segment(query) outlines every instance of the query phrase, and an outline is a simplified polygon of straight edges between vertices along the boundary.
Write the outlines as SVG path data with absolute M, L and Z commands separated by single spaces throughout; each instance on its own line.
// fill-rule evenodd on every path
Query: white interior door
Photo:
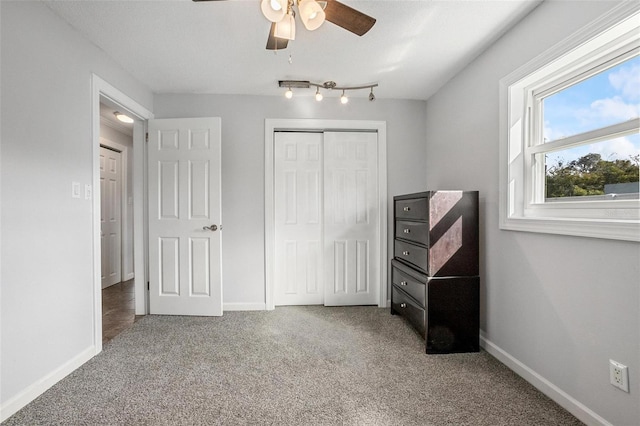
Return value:
M 322 270 L 322 206 L 321 201 L 322 191 L 322 133 L 301 133 L 279 132 L 275 135 L 275 239 L 275 272 L 274 305 L 306 305 L 323 303 Z
M 149 301 L 151 314 L 222 316 L 221 239 L 221 118 L 190 118 L 149 120 L 148 170 L 149 174 Z
M 378 153 L 377 132 L 324 132 L 324 291 L 324 304 L 328 306 L 377 304 L 380 284 L 379 268 L 380 256 L 379 232 L 380 226 L 378 191 Z
M 274 138 L 274 246 L 274 305 L 306 305 L 310 304 L 341 305 L 377 305 L 380 282 L 380 219 L 379 212 L 377 132 L 331 132 L 317 133 L 295 132 L 276 132 Z
M 122 231 L 121 220 L 122 163 L 120 153 L 100 146 L 100 192 L 101 214 L 101 280 L 103 289 L 120 282 L 122 277 L 121 248 Z

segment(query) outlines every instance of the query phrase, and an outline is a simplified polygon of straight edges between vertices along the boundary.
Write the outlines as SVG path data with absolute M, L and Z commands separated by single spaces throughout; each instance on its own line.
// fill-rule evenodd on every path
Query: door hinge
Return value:
M 150 133 L 146 132 L 145 137 L 145 142 L 148 142 L 149 140 L 149 134 Z

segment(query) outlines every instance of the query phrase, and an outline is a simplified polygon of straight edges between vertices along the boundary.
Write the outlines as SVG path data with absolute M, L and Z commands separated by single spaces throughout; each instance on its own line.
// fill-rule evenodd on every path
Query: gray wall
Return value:
M 13 2 L 1 1 L 1 85 L 2 89 L 1 164 L 1 281 L 1 404 L 19 395 L 32 385 L 92 348 L 94 299 L 92 201 L 84 199 L 84 184 L 92 184 L 91 73 L 96 73 L 149 109 L 153 100 L 151 92 L 124 72 L 100 50 L 82 38 L 40 2 Z M 81 183 L 82 199 L 71 198 L 72 181 Z
M 426 175 L 429 188 L 459 188 L 479 190 L 481 195 L 482 328 L 487 339 L 567 394 L 613 424 L 625 425 L 640 424 L 640 308 L 640 244 L 625 242 L 498 230 L 498 158 L 499 146 L 498 83 L 501 78 L 560 41 L 614 6 L 613 2 L 574 2 L 546 1 L 427 101 L 427 138 Z M 631 393 L 625 393 L 609 385 L 608 358 L 629 365 Z
M 298 97 L 288 100 L 283 97 L 207 95 L 156 95 L 154 101 L 154 113 L 156 118 L 217 116 L 222 118 L 222 219 L 224 227 L 223 240 L 223 291 L 225 304 L 257 304 L 265 302 L 264 225 L 264 128 L 266 118 L 301 118 L 387 121 L 388 192 L 390 200 L 393 195 L 426 190 L 424 166 L 426 154 L 424 117 L 426 104 L 422 101 L 378 100 L 371 102 L 365 99 L 352 98 L 348 105 L 341 105 L 336 98 L 327 97 L 319 104 L 312 96 Z M 390 203 L 389 208 L 389 237 L 393 229 Z

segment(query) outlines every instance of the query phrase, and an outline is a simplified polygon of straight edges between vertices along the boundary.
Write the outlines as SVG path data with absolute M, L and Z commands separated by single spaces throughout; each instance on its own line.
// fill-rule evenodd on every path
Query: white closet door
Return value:
M 101 287 L 104 288 L 120 282 L 122 277 L 121 268 L 121 241 L 122 237 L 121 220 L 121 196 L 122 186 L 121 153 L 100 146 L 100 185 L 101 219 Z
M 220 222 L 221 218 L 221 120 L 217 118 L 154 119 L 149 121 L 148 167 L 149 177 L 149 239 L 150 313 L 157 314 L 217 316 L 222 315 L 221 246 Z
M 275 261 L 274 305 L 306 305 L 323 303 L 322 274 L 322 247 L 321 243 L 322 231 L 322 169 L 322 133 L 295 133 L 277 132 L 275 136 Z
M 378 193 L 378 149 L 377 133 L 353 132 L 324 132 L 324 139 L 324 293 L 324 304 L 328 306 L 349 305 L 373 305 L 378 303 L 378 295 L 380 284 L 380 271 L 379 223 L 380 219 Z

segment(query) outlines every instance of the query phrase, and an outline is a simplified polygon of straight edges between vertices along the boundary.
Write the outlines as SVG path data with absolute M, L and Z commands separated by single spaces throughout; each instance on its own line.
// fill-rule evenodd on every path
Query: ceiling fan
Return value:
M 320 27 L 325 20 L 330 22 L 360 36 L 368 32 L 377 20 L 336 0 L 261 0 L 261 9 L 265 17 L 272 22 L 267 42 L 266 49 L 271 50 L 281 50 L 286 48 L 289 40 L 295 40 L 295 17 L 296 13 L 293 8 L 296 7 L 305 28 L 312 31 Z M 224 0 L 193 0 L 194 2 L 207 1 L 226 1 Z

